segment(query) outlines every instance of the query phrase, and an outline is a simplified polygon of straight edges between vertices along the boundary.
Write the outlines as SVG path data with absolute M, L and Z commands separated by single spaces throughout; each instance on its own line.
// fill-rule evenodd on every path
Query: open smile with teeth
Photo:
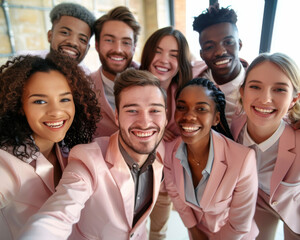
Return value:
M 75 58 L 79 56 L 78 52 L 74 50 L 75 51 L 68 49 L 60 48 L 60 52 L 61 52 L 68 55 L 69 56 L 73 58 Z
M 155 134 L 156 131 L 149 131 L 145 132 L 137 131 L 132 131 L 133 134 L 138 137 L 142 138 L 146 138 L 151 136 Z
M 227 59 L 223 60 L 215 62 L 215 65 L 219 66 L 218 65 L 228 64 L 230 61 L 230 59 Z
M 168 72 L 169 70 L 169 69 L 162 67 L 160 67 L 156 66 L 155 68 L 159 71 L 164 72 Z
M 199 127 L 193 126 L 195 127 L 187 126 L 181 126 L 182 129 L 186 132 L 194 132 L 199 130 L 201 128 Z
M 63 119 L 62 121 L 54 122 L 44 122 L 45 125 L 51 128 L 59 128 L 63 126 L 65 122 Z
M 111 59 L 115 61 L 122 61 L 126 58 L 122 57 L 114 57 L 110 56 L 110 60 Z
M 268 109 L 256 107 L 253 107 L 255 110 L 261 113 L 265 114 L 269 114 L 275 112 L 275 109 Z

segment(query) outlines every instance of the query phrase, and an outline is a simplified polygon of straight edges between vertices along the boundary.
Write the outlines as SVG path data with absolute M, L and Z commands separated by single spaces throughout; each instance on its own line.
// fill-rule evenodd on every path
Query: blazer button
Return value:
M 131 233 L 130 236 L 131 239 L 134 235 L 134 233 Z
M 276 206 L 278 203 L 279 202 L 275 201 L 272 203 L 272 206 Z

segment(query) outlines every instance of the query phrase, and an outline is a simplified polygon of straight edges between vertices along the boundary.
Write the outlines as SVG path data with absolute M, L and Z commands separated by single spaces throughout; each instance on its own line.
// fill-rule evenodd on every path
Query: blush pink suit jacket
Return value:
M 53 175 L 53 165 L 40 153 L 35 161 L 34 159 L 32 165 L 23 161 L 6 151 L 0 150 L 0 210 L 1 208 L 0 217 L 0 239 L 10 240 L 11 239 L 16 239 L 17 236 L 29 217 L 36 213 L 49 197 L 54 193 L 55 189 Z M 62 170 L 64 169 L 67 163 L 67 159 L 62 156 L 58 145 L 56 145 L 56 153 Z M 29 161 L 33 159 L 28 159 Z
M 278 154 L 274 170 L 271 177 L 270 196 L 261 190 L 259 188 L 257 204 L 263 207 L 268 203 L 281 217 L 293 232 L 300 234 L 300 130 L 295 130 L 287 124 L 279 140 Z M 246 115 L 244 115 L 234 120 L 231 127 L 234 139 L 237 139 L 239 134 L 241 131 L 247 120 Z
M 212 170 L 200 203 L 201 208 L 190 203 L 185 200 L 184 179 L 183 168 L 179 159 L 175 157 L 178 147 L 182 142 L 181 137 L 175 140 L 172 145 L 167 145 L 164 171 L 166 188 L 174 204 L 174 206 L 180 215 L 183 222 L 187 228 L 196 226 L 207 234 L 210 239 L 254 239 L 258 234 L 258 229 L 253 219 L 257 195 L 258 182 L 257 184 L 256 161 L 254 151 L 232 141 L 222 135 L 217 133 L 212 130 L 213 143 L 214 147 L 214 160 Z
M 132 176 L 128 167 L 120 152 L 118 144 L 118 132 L 109 138 L 107 137 L 96 138 L 93 143 L 75 146 L 70 152 L 68 165 L 65 170 L 56 192 L 30 221 L 25 228 L 21 238 L 31 240 L 38 239 L 48 240 L 63 239 L 72 239 L 76 240 L 85 239 L 94 239 L 109 240 L 116 239 L 120 240 L 135 239 L 147 239 L 146 224 L 146 220 L 153 208 L 159 192 L 159 188 L 162 178 L 162 171 L 163 165 L 162 160 L 164 156 L 164 148 L 158 149 L 157 157 L 153 164 L 153 200 L 151 205 L 133 227 L 135 187 Z M 77 222 L 80 217 L 80 220 L 73 228 L 72 236 L 68 237 L 72 229 L 72 224 Z

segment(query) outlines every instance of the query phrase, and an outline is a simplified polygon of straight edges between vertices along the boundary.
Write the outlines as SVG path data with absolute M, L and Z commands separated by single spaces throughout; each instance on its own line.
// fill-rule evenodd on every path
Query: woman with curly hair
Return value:
M 8 62 L 0 68 L 0 174 L 1 178 L 0 185 L 0 225 L 1 239 L 15 239 L 21 228 L 30 216 L 34 214 L 54 191 L 57 184 L 67 163 L 67 156 L 70 148 L 78 144 L 91 142 L 97 123 L 100 118 L 100 109 L 97 105 L 96 97 L 91 88 L 91 83 L 84 73 L 73 60 L 57 55 L 53 56 L 53 60 L 49 58 L 45 59 L 35 56 L 19 56 Z

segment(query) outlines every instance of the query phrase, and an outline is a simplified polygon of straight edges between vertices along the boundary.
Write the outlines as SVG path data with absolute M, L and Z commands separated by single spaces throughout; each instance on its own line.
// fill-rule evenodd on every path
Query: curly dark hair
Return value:
M 224 93 L 218 88 L 209 80 L 205 78 L 194 78 L 187 83 L 181 88 L 178 91 L 176 95 L 176 101 L 184 88 L 191 85 L 195 85 L 203 87 L 209 90 L 210 92 L 210 96 L 214 101 L 216 105 L 217 111 L 220 112 L 220 122 L 216 125 L 218 126 L 212 126 L 212 128 L 220 133 L 233 140 L 233 136 L 232 135 L 225 116 L 225 112 L 226 102 Z
M 233 24 L 236 28 L 237 16 L 234 10 L 229 8 L 230 7 L 222 8 L 220 10 L 218 2 L 217 4 L 212 5 L 201 14 L 197 17 L 194 18 L 193 26 L 193 30 L 198 32 L 199 34 L 206 28 L 215 24 L 226 22 Z
M 58 71 L 65 76 L 71 89 L 75 108 L 75 115 L 71 126 L 67 132 L 63 141 L 65 147 L 71 149 L 74 145 L 90 142 L 96 129 L 96 123 L 101 119 L 100 110 L 96 96 L 92 89 L 92 83 L 89 77 L 87 77 L 82 69 L 78 67 L 76 62 L 70 58 L 57 53 L 55 53 L 45 59 L 37 56 L 19 56 L 7 61 L 4 65 L 0 67 L 0 148 L 6 150 L 12 147 L 12 154 L 21 159 L 32 157 L 40 150 L 31 136 L 33 132 L 28 123 L 26 117 L 23 113 L 22 108 L 22 97 L 24 86 L 28 79 L 36 72 L 43 72 Z

